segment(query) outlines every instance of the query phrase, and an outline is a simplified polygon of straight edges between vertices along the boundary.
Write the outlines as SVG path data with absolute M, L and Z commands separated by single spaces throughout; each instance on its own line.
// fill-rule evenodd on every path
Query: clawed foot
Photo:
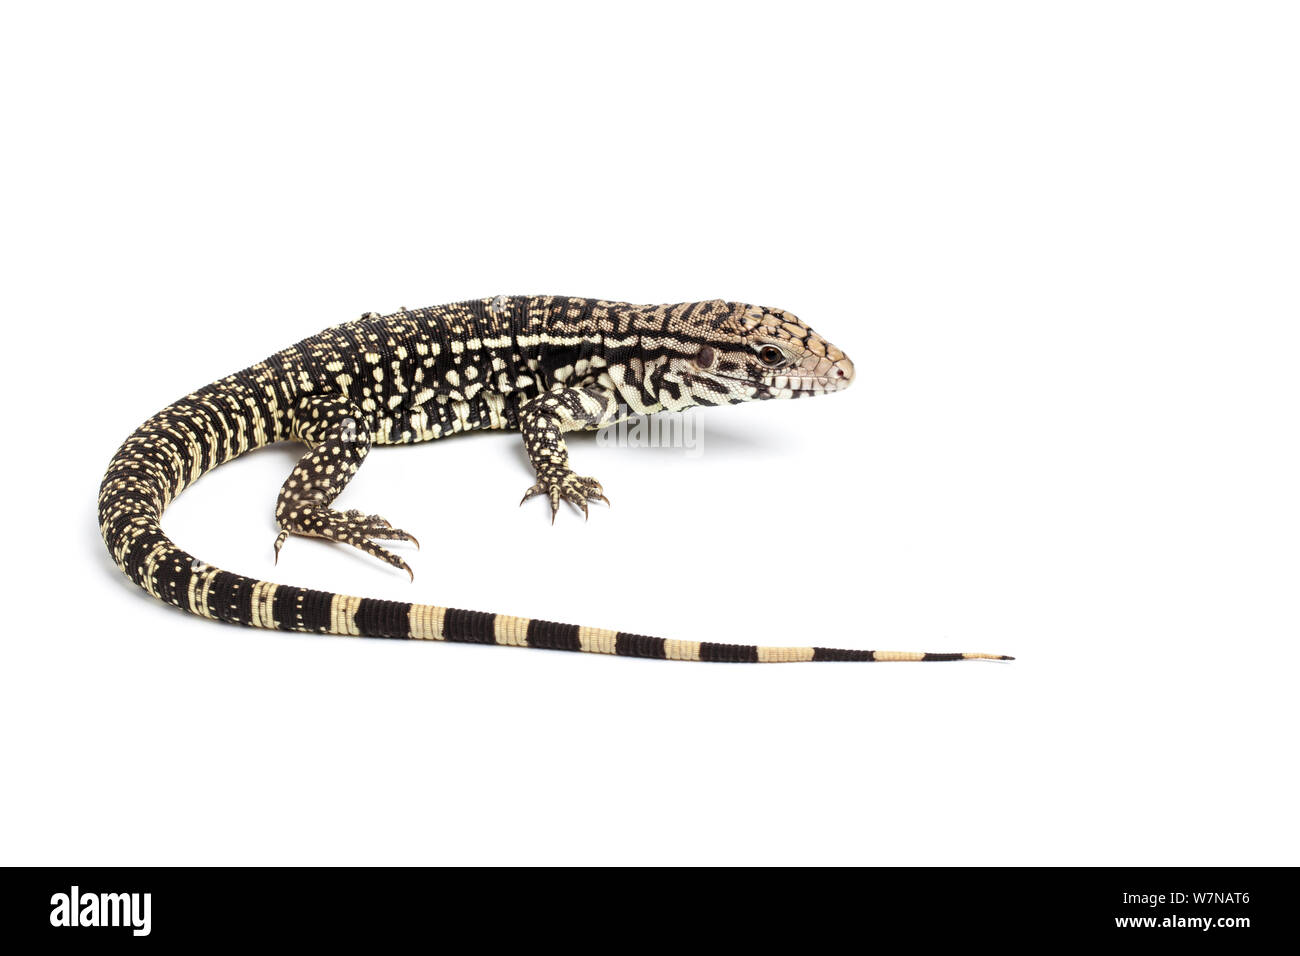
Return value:
M 277 565 L 280 549 L 291 534 L 323 538 L 345 543 L 407 572 L 413 582 L 413 571 L 402 558 L 375 544 L 373 540 L 392 540 L 409 541 L 419 548 L 419 541 L 409 533 L 393 527 L 388 521 L 377 515 L 366 515 L 355 509 L 343 513 L 332 509 L 307 507 L 295 511 L 280 519 L 281 529 L 275 543 L 275 555 Z
M 601 484 L 593 478 L 579 476 L 567 469 L 547 469 L 538 473 L 538 482 L 528 489 L 520 504 L 540 495 L 546 495 L 550 500 L 553 524 L 562 499 L 581 509 L 585 516 L 589 517 L 588 500 L 600 500 L 609 506 L 609 500 L 604 496 Z

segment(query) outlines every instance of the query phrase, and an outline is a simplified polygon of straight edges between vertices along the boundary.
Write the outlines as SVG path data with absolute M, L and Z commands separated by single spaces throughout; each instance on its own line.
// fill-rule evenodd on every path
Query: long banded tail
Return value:
M 275 426 L 278 395 L 255 385 L 240 374 L 192 394 L 155 415 L 127 439 L 112 460 L 100 489 L 99 514 L 102 535 L 115 562 L 136 584 L 161 601 L 204 617 L 254 627 L 323 634 L 492 644 L 673 660 L 739 663 L 787 663 L 813 661 L 893 661 L 1012 660 L 1008 656 L 979 653 L 933 653 L 798 647 L 775 647 L 675 640 L 490 613 L 341 595 L 248 578 L 207 565 L 176 546 L 160 528 L 161 514 L 170 501 L 203 473 L 245 452 L 283 438 Z
M 328 615 L 327 634 L 418 639 L 504 645 L 657 659 L 730 663 L 788 663 L 812 661 L 935 661 L 973 659 L 1009 660 L 1014 658 L 982 653 L 933 653 L 837 649 L 817 647 L 783 647 L 674 640 L 611 630 L 489 613 L 313 592 L 328 600 L 328 609 L 322 605 L 315 613 Z M 265 585 L 273 590 L 263 596 L 263 606 L 274 609 L 276 585 Z
M 731 663 L 788 663 L 814 661 L 947 661 L 968 659 L 1011 660 L 1008 656 L 978 653 L 934 653 L 800 647 L 779 647 L 676 640 L 534 619 L 421 604 L 349 596 L 255 580 L 210 567 L 191 568 L 187 555 L 177 549 L 174 557 L 145 564 L 151 574 L 139 583 L 158 598 L 208 618 L 258 627 L 331 635 L 479 643 L 671 660 Z
M 800 647 L 779 647 L 676 640 L 597 628 L 444 607 L 350 596 L 251 579 L 195 562 L 157 532 L 153 547 L 146 552 L 140 575 L 131 574 L 146 591 L 166 602 L 208 618 L 257 627 L 332 635 L 445 641 L 527 647 L 670 660 L 739 663 L 787 663 L 813 661 L 947 661 L 969 659 L 1012 660 L 1007 656 L 978 653 L 934 653 Z

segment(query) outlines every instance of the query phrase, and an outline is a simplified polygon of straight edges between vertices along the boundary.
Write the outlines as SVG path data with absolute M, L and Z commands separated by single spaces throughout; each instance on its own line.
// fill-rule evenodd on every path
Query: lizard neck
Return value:
M 620 363 L 611 362 L 611 376 L 624 403 L 637 414 L 651 414 L 663 411 L 678 412 L 696 406 L 726 403 L 700 374 L 696 361 L 702 350 L 715 342 L 717 323 L 732 312 L 732 304 L 717 300 L 646 306 L 628 306 L 626 322 L 628 333 Z

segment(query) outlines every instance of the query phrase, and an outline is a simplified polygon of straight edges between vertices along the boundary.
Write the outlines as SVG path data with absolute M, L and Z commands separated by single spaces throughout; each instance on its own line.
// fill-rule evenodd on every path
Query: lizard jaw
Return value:
M 742 383 L 754 389 L 771 393 L 789 392 L 791 398 L 832 393 L 846 389 L 854 382 L 855 372 L 853 363 L 845 357 L 835 362 L 823 359 L 819 361 L 817 370 L 811 373 L 798 368 L 789 370 L 794 374 L 775 374 L 763 380 L 756 381 L 751 379 L 714 373 L 714 377 Z

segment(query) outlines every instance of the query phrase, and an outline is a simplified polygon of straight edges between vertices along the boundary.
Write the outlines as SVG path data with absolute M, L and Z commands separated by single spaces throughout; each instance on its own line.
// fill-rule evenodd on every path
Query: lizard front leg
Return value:
M 323 538 L 346 543 L 407 572 L 413 580 L 413 573 L 405 561 L 376 544 L 373 540 L 404 540 L 419 544 L 415 537 L 376 515 L 366 515 L 356 510 L 341 512 L 329 507 L 355 474 L 368 453 L 372 439 L 361 410 L 346 399 L 334 396 L 307 397 L 294 409 L 292 432 L 294 437 L 312 446 L 312 450 L 302 457 L 281 489 L 276 510 L 276 517 L 280 532 L 275 543 L 276 561 L 283 544 L 290 534 Z
M 577 476 L 569 466 L 567 449 L 562 437 L 563 432 L 598 428 L 619 418 L 618 403 L 613 393 L 595 388 L 561 388 L 541 395 L 523 404 L 520 410 L 520 426 L 529 458 L 538 480 L 526 493 L 520 504 L 538 495 L 545 495 L 550 500 L 553 524 L 562 498 L 588 514 L 588 500 L 600 500 L 609 505 L 600 483 L 593 478 Z

